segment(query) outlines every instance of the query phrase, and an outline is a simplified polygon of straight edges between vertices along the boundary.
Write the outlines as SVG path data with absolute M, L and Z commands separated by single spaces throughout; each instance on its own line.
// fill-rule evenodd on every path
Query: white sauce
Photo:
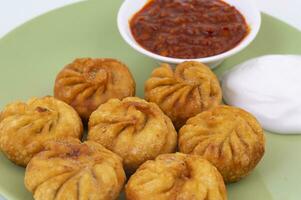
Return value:
M 285 134 L 301 134 L 301 56 L 293 55 L 269 55 L 249 60 L 237 66 L 225 74 L 222 78 L 222 86 L 224 99 L 228 104 L 242 108 L 255 115 L 265 129 L 273 132 Z

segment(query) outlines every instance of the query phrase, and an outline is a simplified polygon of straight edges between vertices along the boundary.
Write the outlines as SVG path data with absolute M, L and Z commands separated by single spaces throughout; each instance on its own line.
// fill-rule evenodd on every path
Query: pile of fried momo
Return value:
M 75 110 L 65 103 L 52 97 L 48 96 L 41 98 L 32 98 L 26 102 L 17 102 L 11 103 L 4 107 L 0 115 L 0 149 L 10 160 L 19 165 L 26 166 L 29 161 L 35 154 L 40 152 L 43 148 L 46 141 L 57 139 L 62 139 L 68 137 L 81 138 L 83 129 L 81 120 Z
M 201 113 L 189 119 L 185 125 L 179 130 L 179 151 L 185 153 L 200 155 L 208 160 L 216 166 L 224 178 L 225 182 L 234 182 L 239 180 L 249 174 L 252 169 L 256 166 L 263 156 L 265 149 L 265 139 L 262 128 L 256 119 L 249 113 L 239 108 L 227 106 L 219 106 L 211 110 Z
M 101 104 L 112 98 L 117 98 L 121 99 L 126 97 L 135 95 L 135 82 L 131 74 L 126 65 L 114 59 L 105 58 L 101 59 L 82 58 L 74 60 L 71 64 L 69 64 L 60 71 L 55 80 L 54 95 L 57 98 L 71 105 L 79 114 L 84 121 L 88 120 L 91 113 Z
M 145 82 L 145 99 L 151 102 L 158 104 L 163 111 L 168 115 L 173 122 L 177 130 L 183 125 L 184 125 L 187 119 L 194 116 L 199 113 L 212 108 L 221 103 L 222 94 L 219 82 L 217 78 L 210 68 L 200 62 L 188 61 L 177 65 L 175 70 L 168 64 L 163 64 L 152 72 L 151 77 Z
M 122 165 L 122 159 L 117 155 L 98 144 L 92 141 L 89 141 L 82 143 L 79 140 L 71 139 L 70 140 L 49 142 L 46 147 L 45 151 L 38 154 L 30 161 L 26 169 L 25 176 L 25 185 L 27 189 L 33 193 L 35 200 L 73 200 L 77 199 L 96 200 L 115 200 L 118 196 L 122 188 L 125 181 L 125 174 Z
M 133 172 L 144 162 L 151 159 L 155 159 L 159 154 L 175 152 L 177 142 L 177 134 L 170 119 L 164 114 L 156 104 L 148 102 L 137 97 L 129 97 L 122 100 L 116 99 L 110 99 L 107 103 L 103 104 L 95 111 L 91 115 L 89 122 L 88 141 L 94 141 L 99 143 L 121 156 L 123 159 L 125 169 L 129 173 Z
M 208 67 L 198 62 L 191 61 L 180 63 L 174 70 L 169 64 L 163 64 L 152 72 L 151 76 L 145 83 L 145 100 L 135 96 L 135 82 L 128 68 L 119 61 L 112 59 L 97 59 L 85 58 L 76 60 L 67 66 L 57 75 L 54 88 L 55 97 L 32 98 L 27 103 L 17 102 L 7 105 L 0 114 L 0 149 L 10 160 L 19 165 L 26 166 L 25 179 L 25 186 L 33 195 L 35 200 L 70 200 L 79 199 L 102 200 L 116 200 L 125 183 L 126 177 L 125 172 L 130 178 L 125 188 L 126 200 L 227 200 L 225 183 L 237 181 L 249 174 L 263 157 L 265 146 L 265 140 L 261 126 L 251 114 L 241 109 L 221 105 L 222 94 L 218 79 Z M 81 143 L 83 128 L 82 119 L 88 126 L 87 141 Z
M 126 186 L 126 199 L 129 200 L 227 200 L 226 189 L 222 177 L 216 168 L 208 161 L 196 155 L 190 155 L 179 153 L 175 153 L 173 154 L 166 154 L 158 156 L 155 160 L 148 161 L 139 167 L 135 174 L 131 176 Z

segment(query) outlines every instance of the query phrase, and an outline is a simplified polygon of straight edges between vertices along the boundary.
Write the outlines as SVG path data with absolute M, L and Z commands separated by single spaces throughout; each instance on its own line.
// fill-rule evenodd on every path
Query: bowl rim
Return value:
M 253 13 L 252 17 L 254 21 L 253 25 L 248 34 L 240 43 L 231 49 L 223 53 L 212 56 L 200 58 L 189 59 L 175 58 L 162 56 L 154 53 L 144 48 L 136 42 L 136 41 L 129 37 L 123 25 L 122 14 L 125 9 L 129 4 L 129 2 L 133 2 L 133 0 L 124 0 L 118 11 L 117 18 L 117 24 L 119 32 L 123 39 L 134 49 L 140 53 L 145 55 L 151 58 L 165 62 L 177 64 L 186 61 L 197 61 L 205 63 L 213 62 L 227 58 L 241 51 L 247 47 L 256 37 L 260 29 L 261 25 L 261 13 L 255 5 L 255 3 L 249 0 L 237 1 L 240 3 L 248 4 L 248 7 L 253 10 L 254 14 Z M 244 13 L 245 12 L 239 11 L 245 18 L 248 25 L 249 25 Z M 231 5 L 231 3 L 226 0 L 221 0 L 223 1 Z M 127 19 L 128 23 L 131 18 Z M 140 11 L 138 9 L 136 12 Z M 126 25 L 129 26 L 129 23 Z

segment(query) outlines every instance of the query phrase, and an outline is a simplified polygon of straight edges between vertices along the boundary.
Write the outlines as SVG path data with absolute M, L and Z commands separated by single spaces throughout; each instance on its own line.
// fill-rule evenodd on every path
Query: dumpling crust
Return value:
M 212 108 L 220 104 L 222 97 L 221 89 L 217 78 L 213 72 L 206 66 L 201 63 L 192 61 L 188 61 L 177 65 L 174 71 L 169 64 L 163 64 L 158 68 L 153 71 L 151 77 L 145 82 L 145 97 L 148 101 L 157 103 L 163 111 L 170 117 L 177 129 L 184 125 L 187 119 L 201 112 Z
M 126 199 L 129 200 L 186 200 L 226 200 L 227 198 L 226 189 L 222 177 L 216 168 L 206 160 L 196 155 L 190 155 L 179 153 L 173 154 L 166 154 L 158 156 L 155 160 L 151 160 L 146 162 L 138 168 L 138 170 L 130 178 L 126 186 Z
M 194 117 L 190 118 L 184 126 L 179 130 L 179 150 L 184 153 L 196 154 L 204 157 L 217 167 L 223 176 L 225 182 L 235 182 L 246 176 L 258 163 L 264 155 L 265 147 L 265 139 L 262 128 L 255 118 L 250 113 L 238 108 L 227 106 L 218 106 L 215 109 L 201 113 Z
M 102 146 L 92 141 L 88 141 L 81 144 L 79 140 L 71 139 L 73 140 L 57 141 L 52 141 L 47 144 L 46 150 L 39 153 L 30 161 L 26 169 L 25 176 L 25 185 L 27 189 L 33 193 L 35 200 L 53 200 L 57 199 L 62 200 L 80 199 L 99 200 L 115 200 L 118 196 L 122 188 L 125 181 L 125 174 L 122 167 L 122 161 L 120 157 Z
M 75 109 L 84 120 L 88 120 L 91 113 L 101 104 L 112 98 L 117 98 L 122 99 L 122 98 L 135 95 L 135 82 L 127 66 L 114 59 L 99 59 L 83 58 L 74 60 L 71 64 L 67 65 L 57 76 L 55 83 L 54 92 L 55 97 L 67 103 L 75 108 Z
M 49 96 L 41 98 L 32 98 L 25 103 L 23 102 L 17 102 L 9 104 L 4 108 L 0 115 L 0 148 L 9 159 L 15 163 L 22 166 L 26 166 L 32 156 L 42 150 L 44 143 L 49 140 L 70 137 L 81 138 L 83 128 L 81 120 L 77 113 L 72 107 L 61 101 Z
M 170 120 L 160 109 L 156 104 L 148 102 L 137 97 L 129 97 L 122 100 L 116 99 L 112 99 L 102 105 L 95 111 L 92 114 L 89 121 L 89 125 L 88 140 L 92 140 L 97 142 L 121 156 L 123 159 L 126 171 L 130 173 L 134 171 L 146 160 L 153 159 L 160 154 L 174 152 L 177 144 L 177 134 Z

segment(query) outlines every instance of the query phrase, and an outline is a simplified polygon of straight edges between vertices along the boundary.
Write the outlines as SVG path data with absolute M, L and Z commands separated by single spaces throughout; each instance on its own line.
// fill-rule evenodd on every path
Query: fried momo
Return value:
M 265 140 L 262 128 L 255 118 L 250 113 L 238 108 L 227 106 L 218 106 L 212 110 L 201 113 L 194 117 L 190 118 L 184 126 L 179 130 L 179 150 L 184 153 L 187 153 L 201 155 L 215 165 L 223 176 L 225 182 L 232 182 L 237 181 L 249 174 L 252 169 L 256 166 L 263 156 L 265 149 Z
M 150 160 L 141 165 L 135 173 L 130 178 L 126 186 L 126 199 L 129 200 L 227 200 L 226 188 L 222 177 L 216 168 L 211 163 L 197 155 L 190 155 L 179 153 L 173 154 L 166 154 L 158 156 L 155 160 Z
M 206 66 L 198 62 L 191 61 L 187 62 L 184 62 L 176 66 L 174 71 L 169 64 L 163 64 L 158 68 L 153 71 L 151 77 L 145 82 L 145 97 L 148 101 L 157 103 L 163 111 L 170 117 L 177 129 L 184 125 L 187 119 L 201 112 L 212 108 L 220 104 L 222 97 L 221 89 L 217 78 L 211 70 Z
M 55 82 L 54 93 L 55 97 L 71 105 L 79 114 L 83 120 L 87 121 L 91 113 L 101 104 L 112 98 L 117 98 L 122 99 L 122 98 L 135 95 L 135 82 L 127 66 L 116 60 L 112 59 L 98 59 L 84 58 L 82 59 L 77 59 L 67 66 L 58 74 Z
M 4 108 L 0 115 L 0 147 L 2 151 L 10 160 L 19 165 L 26 166 L 32 156 L 41 151 L 43 148 L 44 143 L 50 140 L 64 138 L 68 137 L 81 138 L 83 128 L 82 125 L 81 119 L 73 108 L 65 103 L 52 97 L 44 97 L 42 98 L 32 98 L 25 103 L 23 102 L 17 102 L 9 104 Z
M 102 146 L 92 141 L 82 143 L 78 140 L 73 139 L 59 142 L 52 141 L 47 144 L 46 150 L 34 156 L 27 166 L 25 174 L 25 185 L 28 190 L 33 193 L 35 200 L 69 200 L 78 199 L 101 200 L 115 200 L 118 196 L 122 188 L 125 181 L 125 174 L 122 165 L 122 161 L 120 157 Z
M 116 99 L 111 99 L 106 103 L 101 105 L 97 110 L 93 112 L 90 118 L 89 123 L 88 140 L 92 140 L 97 142 L 121 156 L 123 160 L 125 168 L 128 173 L 133 173 L 145 160 L 153 159 L 160 154 L 174 152 L 177 144 L 177 134 L 170 120 L 160 109 L 157 105 L 146 101 L 136 97 L 129 97 L 122 100 Z

